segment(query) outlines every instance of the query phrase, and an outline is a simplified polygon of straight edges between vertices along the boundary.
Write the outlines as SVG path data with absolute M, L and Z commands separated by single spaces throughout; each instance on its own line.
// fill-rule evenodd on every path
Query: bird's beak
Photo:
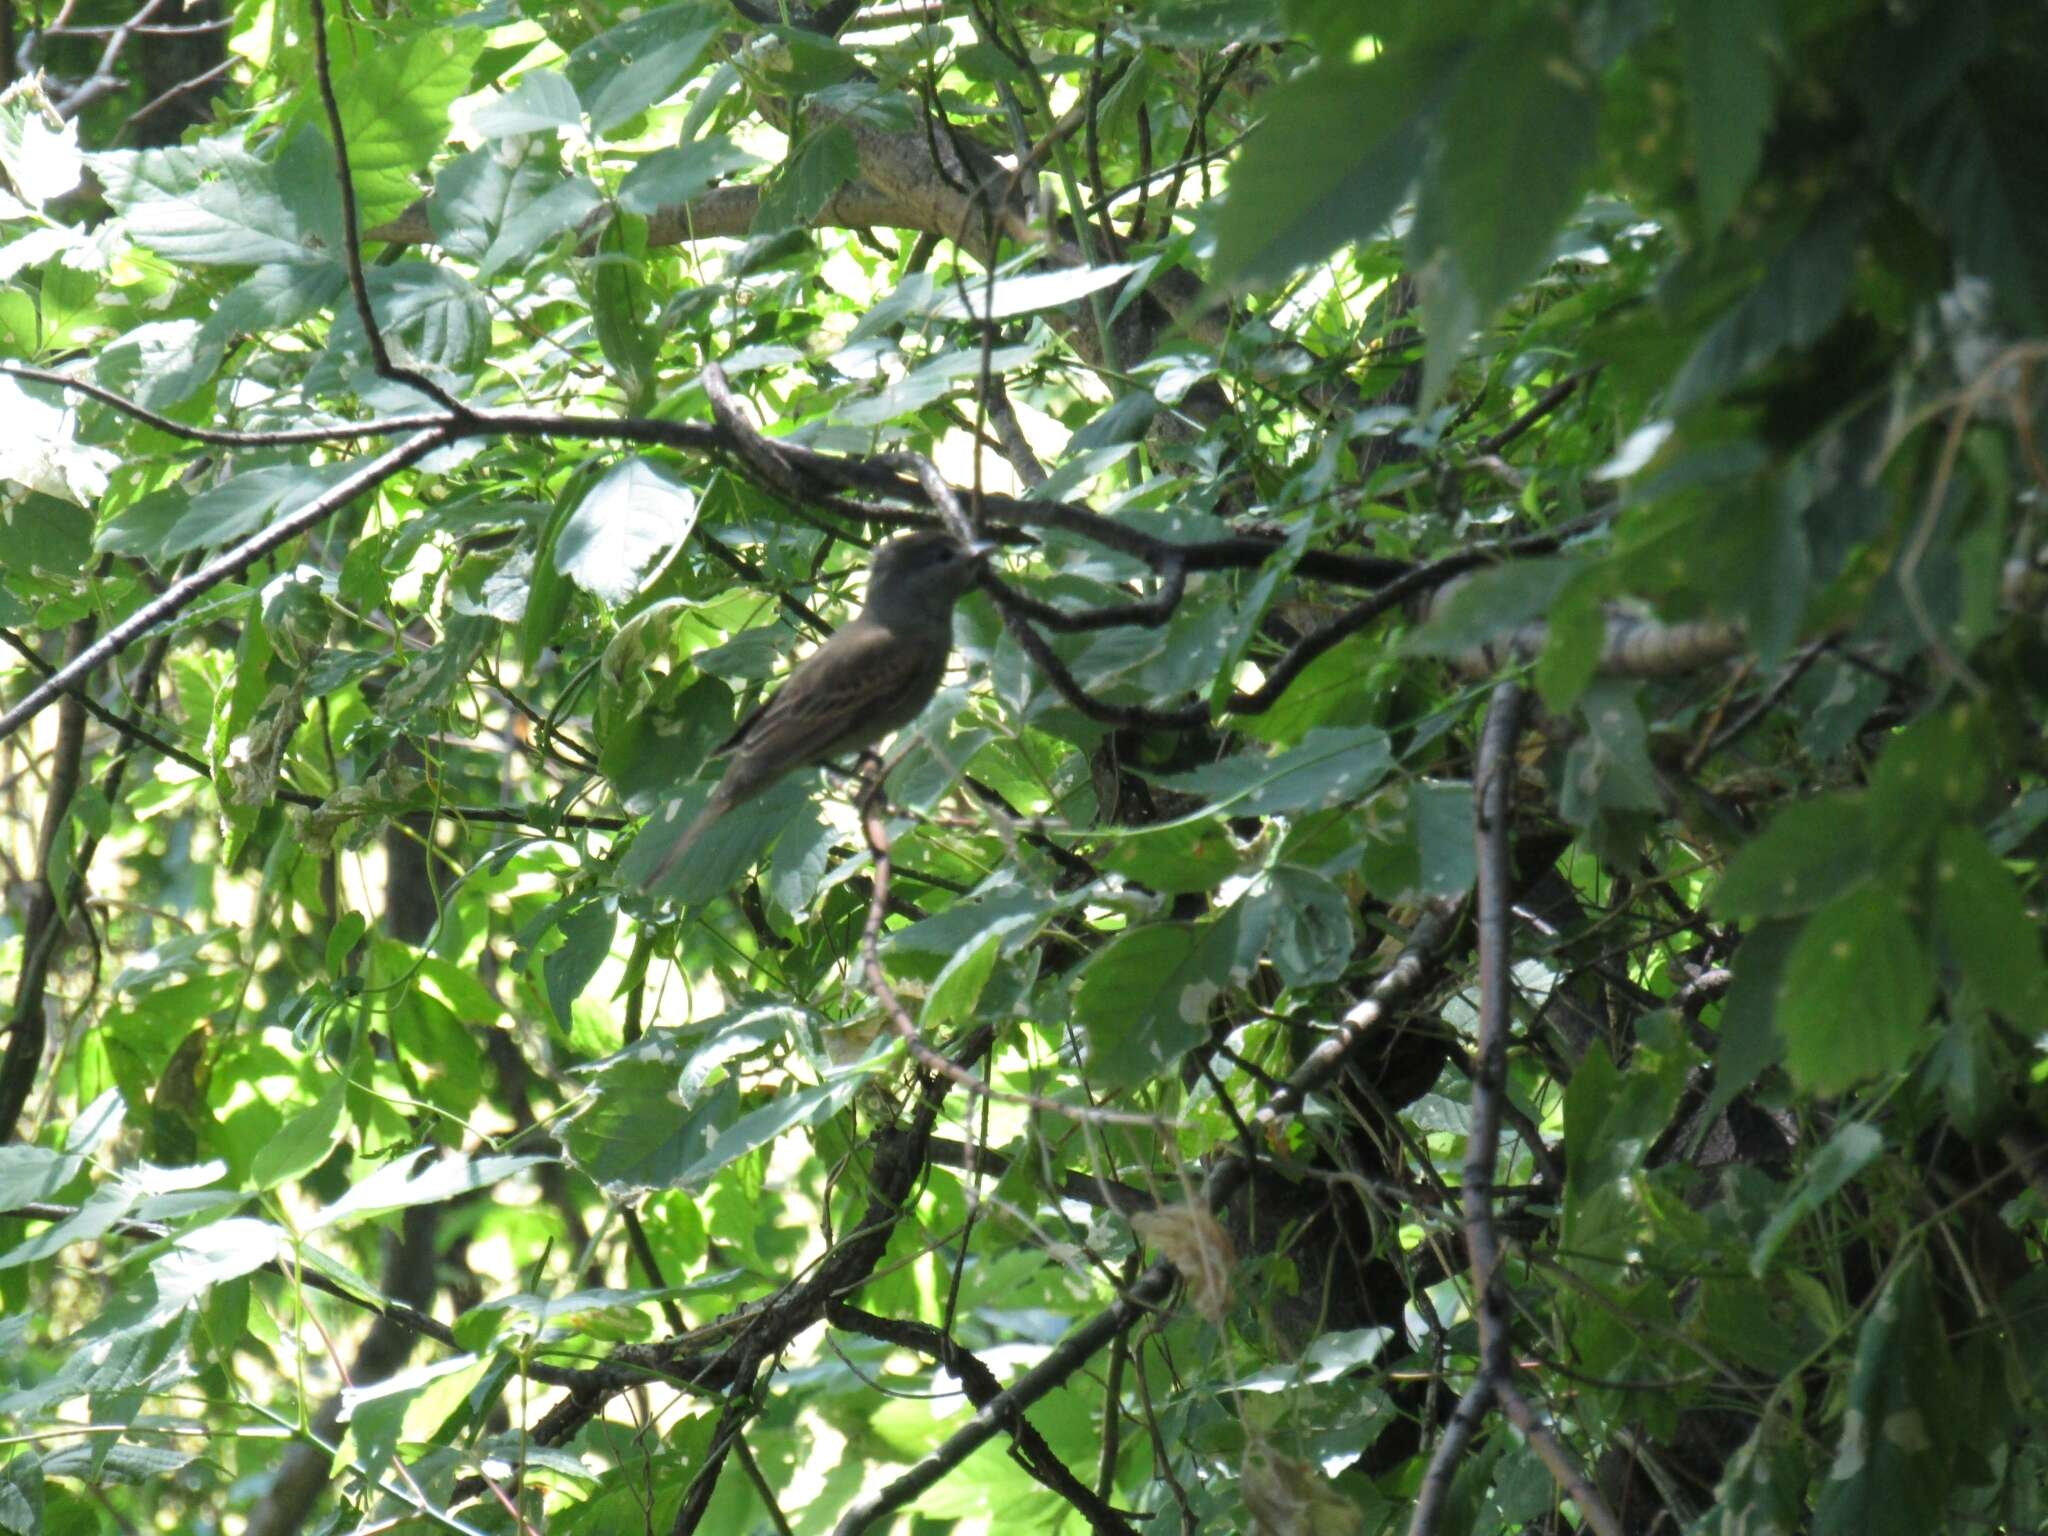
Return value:
M 984 561 L 1001 547 L 997 544 L 989 541 L 976 541 L 965 545 L 965 552 L 970 559 L 980 562 Z

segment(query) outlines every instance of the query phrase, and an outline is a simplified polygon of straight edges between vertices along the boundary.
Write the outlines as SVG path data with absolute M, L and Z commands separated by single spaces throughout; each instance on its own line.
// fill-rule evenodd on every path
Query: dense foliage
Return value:
M 0 447 L 0 1445 L 0 1532 L 1148 1530 L 1920 1533 L 2048 1528 L 2048 979 L 2042 966 L 2048 299 L 2048 9 L 2024 0 L 714 0 L 189 6 L 0 10 Z M 736 721 L 859 601 L 868 550 L 896 528 L 939 523 L 999 544 L 936 702 L 878 764 L 799 774 L 737 810 L 648 890 Z

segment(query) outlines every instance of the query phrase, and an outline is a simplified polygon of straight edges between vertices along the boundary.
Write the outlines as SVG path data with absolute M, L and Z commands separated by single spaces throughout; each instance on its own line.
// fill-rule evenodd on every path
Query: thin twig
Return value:
M 346 135 L 337 96 L 333 86 L 324 0 L 310 0 L 317 81 L 333 144 L 342 216 L 345 266 L 357 314 L 378 376 L 416 389 L 454 415 L 467 416 L 470 408 L 420 371 L 393 363 L 373 310 L 362 262 L 360 224 Z
M 776 1491 L 766 1478 L 742 1434 L 734 1439 L 733 1453 L 755 1489 L 779 1536 L 794 1536 L 794 1529 L 779 1507 Z
M 1506 426 L 1494 433 L 1478 440 L 1473 447 L 1474 457 L 1491 457 L 1526 433 L 1561 406 L 1584 383 L 1599 371 L 1595 368 L 1573 373 L 1554 384 Z
M 26 945 L 11 1007 L 6 1050 L 0 1057 L 0 1143 L 14 1139 L 37 1076 L 48 1034 L 44 1004 L 49 971 L 62 943 L 76 892 L 81 889 L 85 871 L 75 866 L 65 873 L 59 871 L 59 851 L 68 852 L 63 837 L 82 778 L 86 715 L 74 697 L 60 710 L 58 729 L 37 841 L 35 870 L 24 928 Z M 72 623 L 66 647 L 73 661 L 90 646 L 98 620 L 90 614 Z
M 164 0 L 146 0 L 142 7 L 125 22 L 114 25 L 92 75 L 61 100 L 53 104 L 60 117 L 74 119 L 93 103 L 117 90 L 123 84 L 114 69 L 127 43 L 141 25 L 147 22 L 162 4 Z
M 1494 1203 L 1513 984 L 1509 925 L 1512 882 L 1509 832 L 1524 695 L 1518 682 L 1497 685 L 1482 733 L 1474 774 L 1477 794 L 1475 924 L 1478 941 L 1478 1035 L 1473 1064 L 1471 1104 L 1462 1175 L 1466 1242 L 1479 1344 L 1479 1366 L 1427 1468 L 1409 1524 L 1409 1536 L 1433 1536 L 1440 1527 L 1455 1470 L 1487 1409 L 1498 1402 L 1599 1536 L 1619 1536 L 1619 1524 L 1558 1441 L 1513 1384 L 1509 1309 L 1499 1239 L 1494 1224 Z

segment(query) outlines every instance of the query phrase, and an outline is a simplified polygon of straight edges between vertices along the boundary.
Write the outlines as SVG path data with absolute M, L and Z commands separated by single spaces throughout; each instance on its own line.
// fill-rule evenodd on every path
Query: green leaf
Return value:
M 34 1455 L 16 1454 L 0 1467 L 0 1531 L 7 1536 L 44 1536 L 45 1489 L 42 1459 Z
M 960 950 L 944 966 L 928 991 L 919 1018 L 920 1030 L 931 1040 L 955 1024 L 974 1019 L 976 1007 L 992 973 L 1001 950 L 1001 935 L 989 934 L 973 947 Z
M 1871 871 L 1869 802 L 1862 795 L 1826 794 L 1779 810 L 1763 833 L 1744 846 L 1727 867 L 1710 900 L 1714 911 L 1725 919 L 1742 919 L 1795 915 L 1811 911 L 1863 881 Z
M 849 402 L 834 413 L 835 422 L 851 426 L 876 425 L 906 417 L 966 387 L 971 388 L 980 377 L 982 359 L 978 348 L 966 348 L 945 353 L 918 365 L 874 396 Z M 993 349 L 989 359 L 991 376 L 1005 374 L 1028 363 L 1040 350 L 1034 345 Z
M 566 1030 L 571 1026 L 571 1008 L 608 958 L 617 925 L 617 911 L 607 900 L 586 903 L 557 924 L 565 942 L 547 955 L 542 965 L 547 999 L 558 1023 Z
M 255 1189 L 267 1190 L 308 1173 L 323 1163 L 339 1143 L 342 1114 L 346 1096 L 347 1078 L 337 1075 L 330 1082 L 313 1105 L 299 1111 L 286 1120 L 280 1132 L 258 1148 L 250 1167 L 250 1180 Z
M 1470 60 L 1442 118 L 1441 157 L 1429 194 L 1441 197 L 1442 231 L 1481 319 L 1542 266 L 1557 227 L 1577 205 L 1584 172 L 1594 149 L 1599 105 L 1575 53 L 1570 32 L 1547 12 L 1531 13 L 1488 40 Z
M 435 1154 L 429 1149 L 394 1160 L 350 1189 L 346 1195 L 302 1223 L 302 1230 L 309 1232 L 337 1226 L 364 1216 L 443 1200 L 491 1186 L 555 1159 L 537 1155 L 501 1155 L 472 1158 L 451 1154 L 426 1162 Z
M 499 271 L 521 269 L 545 244 L 566 232 L 585 228 L 604 201 L 596 188 L 585 179 L 558 180 L 546 193 L 523 202 L 515 201 L 505 209 L 494 239 L 479 260 L 479 276 L 487 280 Z
M 1677 0 L 1676 23 L 1685 77 L 1701 205 L 1707 233 L 1717 232 L 1737 206 L 1759 167 L 1776 91 L 1770 51 L 1777 34 L 1776 0 Z
M 247 470 L 189 499 L 170 526 L 162 531 L 154 548 L 142 549 L 149 523 L 162 524 L 170 504 L 152 500 L 115 519 L 105 534 L 129 549 L 160 563 L 192 550 L 225 545 L 259 530 L 278 517 L 290 514 L 323 494 L 353 469 L 351 465 L 281 465 Z
M 992 300 L 988 280 L 966 284 L 964 293 L 953 284 L 933 290 L 922 312 L 936 319 L 964 320 L 990 317 L 999 320 L 1050 309 L 1065 308 L 1121 282 L 1138 269 L 1133 264 L 1103 264 L 995 277 Z
M 40 89 L 9 92 L 6 102 L 0 102 L 0 173 L 21 205 L 43 214 L 52 202 L 75 189 L 81 181 L 84 163 L 79 147 L 78 121 L 69 114 L 61 120 Z
M 603 135 L 674 92 L 684 78 L 695 70 L 728 22 L 718 9 L 691 0 L 680 0 L 653 8 L 614 27 L 573 50 L 565 68 L 596 134 Z
M 1674 411 L 1682 411 L 1710 399 L 1752 374 L 1784 351 L 1809 346 L 1833 323 L 1848 299 L 1861 226 L 1861 209 L 1831 199 L 1817 209 L 1811 221 L 1770 261 L 1753 288 L 1703 335 L 1669 386 L 1669 404 Z
M 1418 891 L 1425 896 L 1454 897 L 1470 889 L 1476 877 L 1475 812 L 1469 782 L 1420 780 L 1412 786 L 1411 806 L 1421 867 Z
M 1104 1088 L 1130 1087 L 1160 1077 L 1180 1056 L 1209 1037 L 1211 1007 L 1240 967 L 1239 950 L 1244 934 L 1241 902 L 1215 921 L 1202 924 L 1166 924 L 1131 929 L 1100 950 L 1081 970 L 1071 1006 L 1088 1043 L 1089 1078 Z
M 1732 960 L 1734 977 L 1720 1011 L 1713 1091 L 1701 1116 L 1710 1123 L 1781 1057 L 1783 1048 L 1776 1021 L 1776 1007 L 1788 957 L 1801 925 L 1790 921 L 1767 921 L 1748 934 Z
M 768 1104 L 741 1115 L 702 1142 L 696 1155 L 687 1159 L 673 1181 L 685 1188 L 696 1188 L 740 1158 L 801 1126 L 815 1125 L 838 1113 L 860 1093 L 870 1075 L 879 1069 L 881 1057 L 878 1053 L 873 1059 L 838 1074 L 824 1083 L 777 1094 Z
M 763 884 L 773 904 L 798 922 L 814 900 L 830 866 L 830 853 L 840 834 L 819 815 L 815 805 L 807 805 L 787 819 L 772 851 Z
M 618 202 L 628 213 L 651 214 L 662 208 L 683 205 L 726 176 L 761 164 L 759 158 L 738 147 L 724 135 L 714 135 L 683 146 L 657 151 L 636 164 L 619 185 Z
M 221 328 L 224 340 L 237 331 L 253 331 L 293 325 L 324 312 L 342 295 L 346 287 L 346 272 L 338 260 L 265 265 L 256 269 L 222 297 L 209 324 Z
M 1645 1052 L 1626 1074 L 1617 1068 L 1604 1047 L 1596 1044 L 1584 1057 L 1566 1089 L 1564 1104 L 1566 1167 L 1564 1242 L 1576 1254 L 1621 1255 L 1635 1246 L 1648 1221 L 1641 1178 L 1644 1152 L 1669 1122 L 1683 1089 L 1689 1061 L 1682 1051 Z
M 131 237 L 172 261 L 200 265 L 252 266 L 262 263 L 325 263 L 330 257 L 321 231 L 306 224 L 286 205 L 272 168 L 246 152 L 236 138 L 202 138 L 189 147 L 98 153 L 91 162 L 109 203 L 120 213 Z
M 374 314 L 388 347 L 417 369 L 441 370 L 464 381 L 474 377 L 487 359 L 491 335 L 491 315 L 482 294 L 460 274 L 438 264 L 411 263 L 376 270 L 368 276 Z M 368 359 L 356 313 L 351 306 L 338 322 L 329 348 Z
M 1269 756 L 1239 755 L 1189 772 L 1161 777 L 1156 781 L 1166 787 L 1205 797 L 1213 810 L 1251 816 L 1327 808 L 1360 798 L 1383 779 L 1394 758 L 1387 734 L 1375 726 L 1346 729 L 1320 729 L 1309 732 L 1298 746 Z
M 1276 704 L 1266 712 L 1236 718 L 1232 723 L 1242 734 L 1274 745 L 1295 746 L 1308 731 L 1319 726 L 1342 728 L 1366 723 L 1373 718 L 1382 689 L 1398 669 L 1401 662 L 1383 635 L 1370 632 L 1354 635 L 1320 654 L 1299 672 Z M 1235 690 L 1235 677 L 1219 671 L 1219 694 Z
M 965 947 L 979 942 L 983 935 L 999 935 L 1003 941 L 1005 954 L 1012 954 L 1035 938 L 1047 920 L 1066 904 L 1058 899 L 1041 894 L 1005 873 L 941 913 L 886 934 L 883 945 L 885 954 L 949 957 Z
M 1606 624 L 1603 595 L 1594 581 L 1581 581 L 1568 586 L 1547 609 L 1545 643 L 1534 669 L 1534 681 L 1546 708 L 1563 713 L 1577 703 L 1595 677 L 1605 644 Z
M 762 193 L 753 224 L 753 234 L 760 236 L 808 226 L 840 189 L 859 175 L 859 151 L 851 132 L 835 123 L 805 137 Z
M 651 403 L 660 339 L 652 327 L 656 302 L 643 270 L 645 228 L 636 220 L 614 220 L 603 232 L 600 255 L 590 271 L 591 316 L 601 349 L 617 385 L 637 412 Z
M 786 779 L 756 799 L 743 803 L 712 822 L 651 892 L 682 907 L 702 903 L 729 890 L 784 832 L 810 789 L 813 775 L 799 774 Z M 620 867 L 620 879 L 630 884 L 644 884 L 709 798 L 711 784 L 696 785 L 658 810 L 643 827 Z
M 480 134 L 495 139 L 531 134 L 550 134 L 558 128 L 577 128 L 581 123 L 582 109 L 573 85 L 564 74 L 554 68 L 535 68 L 524 71 L 510 89 L 474 112 L 470 121 Z
M 1214 889 L 1237 870 L 1243 859 L 1233 838 L 1219 819 L 1208 817 L 1147 829 L 1116 838 L 1095 857 L 1097 863 L 1152 890 L 1171 895 Z
M 1863 1078 L 1902 1069 L 1925 1040 L 1928 1009 L 1933 1000 L 1937 977 L 1919 934 L 1903 912 L 1897 891 L 1872 883 L 1825 906 L 1811 918 L 1792 947 L 1778 1004 L 1779 1029 L 1786 1042 L 1786 1064 L 1801 1088 L 1820 1093 L 1840 1092 Z
M 1402 648 L 1410 654 L 1458 656 L 1474 650 L 1498 636 L 1549 615 L 1565 592 L 1588 571 L 1584 561 L 1568 558 L 1536 558 L 1482 569 L 1454 586 L 1433 608 L 1427 621 L 1407 638 Z
M 653 461 L 637 456 L 617 464 L 588 489 L 563 528 L 554 548 L 555 565 L 564 575 L 613 606 L 625 605 L 639 590 L 645 577 L 661 568 L 689 536 L 696 522 L 698 502 L 695 492 Z
M 638 1059 L 616 1062 L 599 1073 L 591 1094 L 564 1127 L 561 1146 L 571 1163 L 611 1194 L 621 1196 L 677 1188 L 684 1171 L 739 1114 L 738 1083 L 728 1075 L 686 1108 L 676 1102 L 676 1068 L 660 1060 Z
M 1310 870 L 1283 865 L 1274 868 L 1263 882 L 1274 903 L 1267 952 L 1284 983 L 1291 987 L 1306 987 L 1337 981 L 1347 970 L 1356 941 L 1350 903 L 1335 884 Z
M 19 288 L 11 286 L 0 290 L 0 354 L 15 359 L 26 359 L 36 350 L 40 326 L 34 299 Z
M 0 1211 L 53 1199 L 84 1166 L 81 1158 L 67 1156 L 34 1144 L 12 1143 L 0 1146 Z
M 1161 1073 L 1182 1054 L 1206 1037 L 1209 1006 L 1219 990 L 1196 982 L 1185 986 L 1187 1007 L 1176 997 L 1171 1007 L 1160 1007 L 1165 981 L 1177 975 L 1201 946 L 1202 936 L 1193 925 L 1159 925 L 1128 930 L 1099 951 L 1080 972 L 1072 1003 L 1075 1015 L 1088 1035 L 1090 1071 L 1106 1083 L 1136 1083 Z
M 2048 139 L 2043 136 L 2038 83 L 2027 66 L 2013 59 L 1974 73 L 1967 86 L 1950 97 L 1905 143 L 1902 154 L 1920 201 L 1934 212 L 1965 270 L 1990 282 L 1993 302 L 2017 326 L 2031 333 L 2048 327 L 2048 203 L 2039 194 L 2048 177 Z
M 87 563 L 90 520 L 77 507 L 48 495 L 32 493 L 7 508 L 5 552 L 0 555 L 0 569 L 29 570 L 67 578 L 75 576 Z
M 54 1452 L 43 1460 L 45 1476 L 78 1479 L 96 1485 L 113 1486 L 132 1485 L 171 1477 L 199 1458 L 194 1454 L 162 1446 L 121 1443 L 109 1449 L 96 1444 L 70 1446 Z
M 1982 710 L 1967 704 L 1955 704 L 1922 716 L 1891 739 L 1872 774 L 1870 802 L 1872 831 L 1878 857 L 1901 869 L 1925 852 L 1946 825 L 1971 819 L 1990 788 L 1990 768 L 1997 758 Z
M 462 1355 L 429 1361 L 364 1384 L 343 1386 L 340 1401 L 363 1474 L 374 1479 L 383 1477 L 392 1459 L 410 1406 L 426 1387 L 443 1377 L 476 1371 L 477 1361 L 473 1355 Z
M 1194 48 L 1236 43 L 1250 44 L 1279 41 L 1286 36 L 1271 0 L 1149 0 L 1146 6 L 1132 13 L 1128 20 L 1138 35 L 1177 47 Z
M 184 1306 L 203 1300 L 215 1286 L 251 1273 L 276 1260 L 288 1248 L 286 1233 L 272 1223 L 251 1217 L 231 1217 L 180 1235 L 169 1249 L 150 1264 L 160 1307 Z
M 1474 813 L 1469 783 L 1423 780 L 1395 785 L 1370 800 L 1364 813 L 1370 833 L 1361 857 L 1360 872 L 1376 895 L 1388 900 L 1405 900 L 1417 897 L 1455 897 L 1469 890 L 1475 877 Z
M 480 261 L 501 225 L 563 182 L 558 157 L 550 146 L 530 137 L 504 149 L 486 148 L 461 156 L 440 168 L 426 211 L 440 247 L 469 261 Z
M 1559 802 L 1560 813 L 1572 824 L 1586 827 L 1602 817 L 1620 812 L 1661 810 L 1664 801 L 1647 750 L 1647 728 L 1637 699 L 1643 685 L 1625 679 L 1606 679 L 1589 686 L 1580 702 L 1587 730 L 1567 753 Z
M 367 930 L 367 921 L 363 914 L 352 909 L 338 916 L 329 933 L 325 947 L 325 965 L 329 975 L 337 978 L 342 975 L 345 962 Z
M 169 411 L 193 396 L 212 379 L 224 357 L 228 330 L 216 317 L 203 325 L 186 320 L 141 325 L 101 349 L 93 372 L 96 380 L 153 410 Z
M 1983 1001 L 2031 1033 L 2048 1027 L 2048 971 L 2044 971 L 2038 925 L 2029 914 L 2018 882 L 1975 828 L 1954 825 L 1942 833 L 1934 855 L 1934 908 L 1942 940 L 1958 962 L 1965 978 Z
M 1895 1270 L 1860 1327 L 1835 1456 L 1815 1502 L 1814 1536 L 1914 1536 L 1947 1526 L 1947 1499 L 1954 1473 L 1956 1420 L 1951 1408 L 1956 1386 L 1941 1307 L 1931 1284 L 1925 1255 L 1916 1251 Z
M 1274 284 L 1345 245 L 1378 236 L 1421 172 L 1429 115 L 1442 90 L 1442 60 L 1383 53 L 1365 65 L 1326 61 L 1265 95 L 1265 120 L 1232 169 L 1228 191 L 1216 228 L 1217 252 L 1208 280 L 1216 290 Z
M 565 484 L 536 540 L 536 549 L 523 611 L 518 620 L 519 654 L 522 667 L 535 668 L 545 650 L 554 643 L 573 595 L 573 585 L 558 570 L 555 555 L 562 533 L 581 501 L 574 493 L 580 482 L 573 475 Z
M 117 1183 L 100 1186 L 69 1216 L 21 1243 L 0 1257 L 0 1269 L 12 1268 L 48 1257 L 75 1243 L 94 1240 L 102 1236 L 130 1214 L 141 1199 L 142 1192 L 139 1188 Z
M 1779 1205 L 1754 1242 L 1750 1260 L 1751 1274 L 1759 1279 L 1766 1276 L 1781 1245 L 1798 1224 L 1817 1212 L 1880 1154 L 1883 1137 L 1874 1127 L 1860 1122 L 1850 1122 L 1841 1126 L 1808 1164 L 1794 1188 Z
M 784 26 L 774 30 L 779 47 L 764 56 L 764 73 L 778 93 L 793 96 L 807 96 L 849 79 L 863 69 L 861 59 L 835 39 L 802 27 Z
M 472 88 L 472 70 L 487 41 L 483 30 L 474 28 L 435 28 L 393 41 L 343 23 L 333 27 L 331 42 L 337 62 L 337 92 L 361 228 L 368 230 L 398 216 L 420 196 L 416 177 L 449 143 L 449 107 Z
M 1781 1411 L 1766 1417 L 1729 1462 L 1717 1490 L 1721 1520 L 1715 1536 L 1749 1536 L 1753 1533 L 1800 1530 L 1806 1520 L 1806 1489 L 1809 1481 L 1802 1435 Z
M 678 1066 L 673 1099 L 685 1107 L 694 1105 L 730 1062 L 773 1053 L 795 1042 L 800 1049 L 818 1027 L 820 1019 L 802 1008 L 776 1004 L 740 1006 L 708 1020 L 679 1029 L 656 1029 L 608 1061 L 587 1070 L 602 1074 L 618 1062 L 645 1059 L 665 1061 Z

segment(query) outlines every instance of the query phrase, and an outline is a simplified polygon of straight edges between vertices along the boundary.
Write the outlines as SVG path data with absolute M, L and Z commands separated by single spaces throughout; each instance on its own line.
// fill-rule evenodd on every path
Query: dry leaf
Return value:
M 1363 1526 L 1360 1510 L 1331 1484 L 1316 1464 L 1280 1455 L 1256 1432 L 1248 1443 L 1241 1471 L 1243 1496 L 1253 1517 L 1252 1536 L 1354 1536 Z
M 1207 1209 L 1198 1205 L 1175 1205 L 1132 1215 L 1131 1222 L 1138 1235 L 1176 1267 L 1187 1284 L 1190 1300 L 1198 1312 L 1220 1328 L 1229 1304 L 1229 1278 L 1236 1261 L 1229 1236 Z

